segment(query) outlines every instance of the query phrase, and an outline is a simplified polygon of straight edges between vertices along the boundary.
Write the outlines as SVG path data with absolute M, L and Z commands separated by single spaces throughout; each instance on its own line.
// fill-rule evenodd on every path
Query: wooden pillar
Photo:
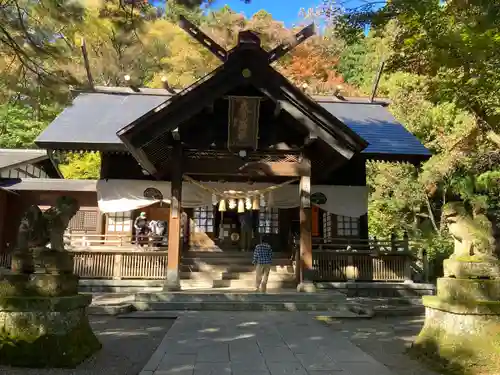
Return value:
M 300 261 L 302 272 L 301 282 L 298 286 L 298 291 L 311 292 L 315 292 L 315 287 L 313 283 L 313 265 L 312 242 L 312 211 L 310 198 L 311 192 L 311 181 L 310 170 L 311 172 L 310 162 L 304 155 L 301 162 L 306 165 L 305 172 L 301 175 L 299 188 L 300 200 L 300 208 Z
M 170 215 L 168 237 L 168 249 L 167 264 L 166 281 L 164 286 L 164 290 L 174 291 L 180 289 L 180 269 L 179 265 L 180 261 L 181 239 L 180 233 L 181 229 L 181 223 L 182 183 L 182 167 L 181 163 L 182 157 L 182 148 L 180 142 L 177 141 L 174 143 L 172 156 L 173 158 L 171 178 L 171 200 Z

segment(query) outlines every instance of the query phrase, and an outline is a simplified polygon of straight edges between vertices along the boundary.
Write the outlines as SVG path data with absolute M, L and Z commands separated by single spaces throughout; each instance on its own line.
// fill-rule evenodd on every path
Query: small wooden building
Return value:
M 25 179 L 30 180 L 52 180 L 56 181 L 62 177 L 53 160 L 50 153 L 45 150 L 37 149 L 0 149 L 0 247 L 0 252 L 6 249 L 14 240 L 17 233 L 17 228 L 20 216 L 25 203 L 32 200 L 28 197 L 13 191 L 12 187 Z M 33 203 L 38 204 L 40 201 L 36 197 Z
M 99 233 L 124 235 L 132 239 L 134 218 L 143 210 L 149 219 L 164 220 L 168 223 L 168 258 L 167 281 L 174 286 L 178 283 L 179 255 L 183 249 L 239 251 L 244 223 L 250 221 L 254 239 L 257 232 L 269 234 L 275 248 L 290 252 L 293 234 L 300 235 L 300 251 L 305 279 L 312 264 L 312 238 L 368 238 L 366 170 L 365 163 L 370 159 L 418 163 L 430 157 L 430 152 L 389 113 L 386 101 L 358 98 L 310 97 L 272 68 L 271 63 L 289 49 L 282 46 L 270 52 L 264 50 L 255 34 L 242 32 L 238 46 L 228 52 L 202 38 L 200 42 L 213 51 L 223 62 L 220 67 L 188 88 L 174 95 L 162 89 L 96 87 L 89 91 L 77 91 L 73 101 L 36 140 L 37 146 L 52 151 L 62 150 L 100 152 L 102 160 L 100 180 L 96 182 L 95 220 L 81 219 Z M 92 207 L 89 200 L 83 207 Z

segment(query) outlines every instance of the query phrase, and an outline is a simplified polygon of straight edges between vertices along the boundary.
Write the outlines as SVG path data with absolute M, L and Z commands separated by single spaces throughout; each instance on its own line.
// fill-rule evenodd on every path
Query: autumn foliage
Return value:
M 324 53 L 323 49 L 314 41 L 300 45 L 292 52 L 290 57 L 280 64 L 279 70 L 283 74 L 295 84 L 310 93 L 315 94 L 331 94 L 340 89 L 340 94 L 345 95 L 351 95 L 355 93 L 355 89 L 345 83 L 343 78 L 336 69 L 338 62 L 338 57 L 330 54 Z

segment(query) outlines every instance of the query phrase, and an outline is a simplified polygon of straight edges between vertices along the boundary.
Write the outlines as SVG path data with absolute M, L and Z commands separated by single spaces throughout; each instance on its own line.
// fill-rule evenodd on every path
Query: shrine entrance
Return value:
M 171 192 L 166 289 L 180 289 L 181 214 L 183 206 L 200 207 L 183 200 L 183 189 L 189 189 L 191 184 L 202 186 L 211 183 L 239 184 L 239 188 L 227 188 L 211 191 L 213 207 L 211 221 L 212 236 L 205 235 L 204 241 L 227 243 L 243 250 L 250 250 L 255 238 L 255 217 L 259 218 L 258 231 L 288 239 L 289 232 L 273 225 L 274 206 L 286 208 L 285 204 L 269 204 L 269 194 L 275 191 L 274 199 L 295 199 L 294 204 L 287 207 L 298 207 L 300 220 L 300 258 L 301 280 L 310 282 L 313 270 L 312 259 L 311 177 L 316 184 L 328 183 L 333 172 L 363 150 L 368 144 L 364 139 L 272 68 L 271 64 L 314 33 L 313 25 L 296 34 L 294 41 L 267 51 L 262 48 L 258 35 L 250 31 L 244 31 L 239 34 L 238 45 L 230 51 L 226 51 L 185 18 L 181 17 L 181 27 L 224 62 L 219 68 L 117 132 L 119 138 L 130 153 L 147 173 L 159 180 L 171 181 Z M 291 190 L 291 197 L 282 197 L 278 186 L 294 184 L 296 188 Z M 260 204 L 262 197 L 268 204 Z

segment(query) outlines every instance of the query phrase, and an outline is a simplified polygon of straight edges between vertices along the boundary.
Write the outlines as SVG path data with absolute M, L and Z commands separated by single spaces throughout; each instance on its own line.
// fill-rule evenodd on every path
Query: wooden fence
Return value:
M 69 247 L 75 250 L 98 250 L 100 249 L 104 250 L 112 248 L 132 249 L 136 247 L 135 240 L 131 235 L 117 234 L 93 234 L 72 232 L 65 234 L 65 244 Z M 167 245 L 166 241 L 161 241 L 161 239 L 143 238 L 140 242 L 141 247 L 155 250 L 166 249 Z
M 314 251 L 313 256 L 313 262 L 317 281 L 345 281 L 349 280 L 370 281 L 403 281 L 412 279 L 412 256 L 404 252 L 396 254 L 385 254 L 379 255 L 367 253 L 324 251 Z M 143 279 L 147 280 L 164 279 L 166 275 L 167 259 L 167 252 L 163 251 L 101 250 L 79 250 L 71 251 L 74 255 L 74 273 L 85 279 Z M 10 267 L 10 256 L 6 254 L 0 254 L 0 267 Z

